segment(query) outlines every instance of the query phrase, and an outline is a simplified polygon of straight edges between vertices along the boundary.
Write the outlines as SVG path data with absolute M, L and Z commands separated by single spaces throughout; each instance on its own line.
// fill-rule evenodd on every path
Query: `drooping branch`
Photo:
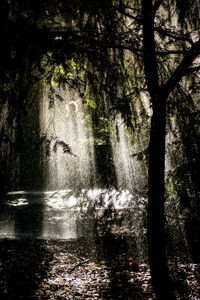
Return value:
M 72 151 L 69 145 L 64 142 L 64 141 L 58 139 L 57 138 L 53 147 L 53 150 L 55 154 L 59 145 L 62 149 L 63 151 L 63 153 L 65 153 L 69 154 L 75 157 L 76 157 L 76 156 Z
M 150 95 L 154 98 L 154 96 L 157 92 L 159 88 L 158 78 L 157 61 L 155 49 L 156 49 L 155 45 L 154 28 L 154 21 L 153 6 L 152 1 L 148 1 L 144 0 L 142 1 L 143 23 L 143 51 L 144 67 L 146 80 Z

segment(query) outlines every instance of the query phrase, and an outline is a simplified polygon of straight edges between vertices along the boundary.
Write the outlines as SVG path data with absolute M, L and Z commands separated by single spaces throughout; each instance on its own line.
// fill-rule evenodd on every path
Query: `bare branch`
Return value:
M 74 265 L 70 268 L 68 269 L 68 273 L 72 273 L 70 272 L 74 271 L 74 269 L 80 266 L 89 262 L 89 259 L 86 259 L 86 260 L 78 262 L 78 263 Z
M 200 56 L 200 40 L 193 44 L 193 45 L 185 56 L 181 62 L 175 70 L 171 76 L 168 80 L 161 88 L 162 93 L 166 95 L 169 95 L 170 93 L 176 86 L 182 78 L 184 76 L 189 72 L 190 72 L 192 68 L 190 68 L 190 67 L 195 59 L 196 59 L 199 54 Z M 193 72 L 195 68 L 193 68 Z
M 194 44 L 192 40 L 193 39 L 191 39 L 187 37 L 182 34 L 181 35 L 177 35 L 177 34 L 167 30 L 165 30 L 159 27 L 154 27 L 154 30 L 162 35 L 170 37 L 176 40 L 183 41 L 190 43 L 192 45 Z
M 188 70 L 184 73 L 184 77 L 186 75 L 190 75 L 191 74 L 199 71 L 200 70 L 200 66 L 196 66 L 198 67 L 194 67 L 188 68 Z
M 122 10 L 118 9 L 119 12 L 123 14 L 123 15 L 128 17 L 136 21 L 140 24 L 142 24 L 142 19 L 138 17 L 132 15 Z
M 155 54 L 159 56 L 172 55 L 184 55 L 188 54 L 189 51 L 183 50 L 175 50 L 171 49 L 173 50 L 159 51 L 155 51 Z
M 142 14 L 142 11 L 139 9 L 134 8 L 130 6 L 127 6 L 127 5 L 123 8 L 131 10 L 138 13 Z

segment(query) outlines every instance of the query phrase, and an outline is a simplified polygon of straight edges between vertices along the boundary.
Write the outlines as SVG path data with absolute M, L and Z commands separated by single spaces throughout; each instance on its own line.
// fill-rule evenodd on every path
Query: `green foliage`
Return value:
M 84 105 L 89 107 L 93 109 L 96 109 L 97 107 L 96 101 L 94 97 L 88 98 L 88 96 L 85 100 L 84 98 Z
M 108 119 L 104 117 L 98 117 L 98 119 L 93 118 L 93 132 L 94 144 L 99 146 L 103 145 L 107 145 L 109 144 L 110 132 L 110 124 Z

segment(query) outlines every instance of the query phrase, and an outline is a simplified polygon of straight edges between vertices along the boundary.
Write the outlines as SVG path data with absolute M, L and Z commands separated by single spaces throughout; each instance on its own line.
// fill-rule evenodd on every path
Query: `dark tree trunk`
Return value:
M 158 299 L 174 299 L 172 293 L 172 286 L 168 269 L 166 256 L 164 227 L 165 221 L 164 207 L 165 199 L 165 185 L 164 181 L 165 165 L 165 141 L 166 119 L 166 97 L 159 97 L 152 99 L 153 107 L 153 114 L 151 122 L 150 142 L 149 149 L 149 171 L 148 194 L 148 229 L 147 229 L 149 261 L 153 287 L 157 295 Z
M 165 247 L 164 227 L 165 221 L 164 207 L 165 197 L 165 185 L 164 181 L 165 165 L 165 142 L 166 120 L 166 99 L 168 94 L 161 91 L 158 75 L 157 59 L 155 49 L 156 49 L 154 33 L 154 25 L 155 11 L 153 1 L 142 0 L 143 26 L 143 51 L 144 69 L 147 86 L 153 108 L 153 115 L 151 121 L 151 126 L 149 150 L 149 166 L 148 199 L 148 219 L 147 230 L 148 248 L 150 268 L 153 287 L 158 299 L 173 299 L 170 278 L 167 263 Z

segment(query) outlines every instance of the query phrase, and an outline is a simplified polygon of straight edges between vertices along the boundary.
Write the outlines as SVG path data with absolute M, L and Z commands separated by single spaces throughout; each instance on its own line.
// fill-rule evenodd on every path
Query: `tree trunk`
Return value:
M 169 273 L 167 263 L 165 245 L 165 236 L 164 232 L 165 216 L 164 212 L 165 194 L 165 183 L 164 179 L 165 167 L 165 142 L 166 120 L 166 97 L 160 97 L 162 96 L 152 99 L 153 107 L 153 114 L 151 122 L 150 142 L 149 149 L 149 164 L 148 201 L 148 226 L 147 230 L 148 246 L 149 261 L 153 287 L 158 299 L 174 299 L 172 293 L 172 287 Z

